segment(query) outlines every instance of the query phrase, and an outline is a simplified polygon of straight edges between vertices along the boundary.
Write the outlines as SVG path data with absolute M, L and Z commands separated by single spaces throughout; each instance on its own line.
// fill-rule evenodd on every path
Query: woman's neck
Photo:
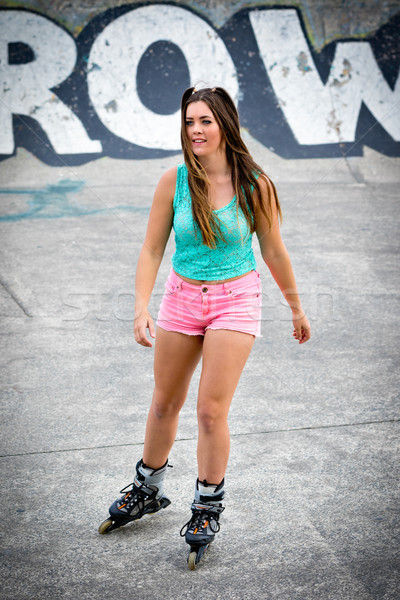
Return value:
M 229 165 L 227 159 L 226 154 L 225 152 L 219 153 L 210 157 L 202 157 L 198 159 L 200 163 L 206 172 L 210 180 L 215 180 L 220 178 L 224 178 L 231 175 L 231 169 Z

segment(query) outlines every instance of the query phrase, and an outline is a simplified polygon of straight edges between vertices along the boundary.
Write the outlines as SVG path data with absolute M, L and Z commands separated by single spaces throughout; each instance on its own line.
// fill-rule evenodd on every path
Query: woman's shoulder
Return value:
M 187 178 L 187 169 L 186 164 L 183 162 L 165 171 L 160 179 L 160 181 L 171 184 L 172 183 L 175 185 L 178 179 L 178 183 L 182 178 Z
M 161 177 L 160 180 L 166 183 L 176 182 L 177 174 L 179 165 L 170 168 L 165 171 Z
M 163 173 L 159 181 L 158 186 L 160 188 L 164 191 L 168 192 L 172 192 L 173 197 L 176 185 L 178 168 L 179 167 L 174 166 Z

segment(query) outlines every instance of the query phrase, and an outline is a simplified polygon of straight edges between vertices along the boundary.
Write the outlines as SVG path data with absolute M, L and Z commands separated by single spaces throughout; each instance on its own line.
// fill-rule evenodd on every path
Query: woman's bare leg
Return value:
M 166 462 L 175 439 L 180 411 L 185 401 L 191 378 L 202 354 L 203 336 L 190 336 L 180 333 L 166 331 L 158 326 L 156 336 L 154 363 L 154 372 L 155 384 L 152 402 L 149 412 L 147 421 L 143 459 L 144 463 L 154 469 L 158 469 Z
M 199 478 L 202 482 L 205 478 L 208 483 L 219 484 L 224 478 L 229 456 L 230 444 L 230 434 L 228 424 L 228 414 L 232 399 L 243 369 L 254 343 L 254 335 L 228 330 L 208 330 L 205 335 L 203 346 L 203 364 L 199 387 L 198 406 L 198 422 L 199 426 L 198 449 L 198 458 Z

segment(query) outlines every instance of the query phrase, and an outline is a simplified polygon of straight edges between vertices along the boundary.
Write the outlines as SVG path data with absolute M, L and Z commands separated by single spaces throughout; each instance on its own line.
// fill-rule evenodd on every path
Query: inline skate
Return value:
M 201 482 L 197 480 L 196 485 L 194 502 L 191 507 L 192 513 L 192 518 L 181 528 L 180 535 L 185 538 L 186 543 L 190 546 L 190 550 L 188 558 L 188 566 L 190 570 L 194 570 L 203 557 L 205 552 L 214 540 L 216 534 L 220 529 L 219 518 L 224 509 L 221 503 L 224 496 L 223 485 L 224 487 L 224 479 L 218 486 L 209 484 L 205 481 Z
M 163 480 L 168 465 L 168 461 L 159 469 L 155 470 L 148 467 L 140 460 L 136 466 L 136 476 L 133 482 L 121 490 L 124 495 L 113 503 L 109 509 L 109 517 L 101 523 L 98 531 L 103 535 L 128 523 L 142 518 L 146 514 L 153 514 L 166 507 L 172 502 L 163 494 Z

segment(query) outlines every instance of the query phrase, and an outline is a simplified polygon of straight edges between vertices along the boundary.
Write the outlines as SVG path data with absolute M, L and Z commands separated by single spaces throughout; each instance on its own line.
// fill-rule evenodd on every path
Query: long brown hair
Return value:
M 231 169 L 232 184 L 235 191 L 237 209 L 241 208 L 246 219 L 251 233 L 256 231 L 259 211 L 263 213 L 267 220 L 270 230 L 272 222 L 272 203 L 275 202 L 281 220 L 282 214 L 275 186 L 260 166 L 254 162 L 240 134 L 239 116 L 234 103 L 229 94 L 221 87 L 197 89 L 191 87 L 184 92 L 181 102 L 181 141 L 184 158 L 188 171 L 188 182 L 192 200 L 192 208 L 193 218 L 199 227 L 204 244 L 211 248 L 215 248 L 217 236 L 223 239 L 218 218 L 213 212 L 209 198 L 209 180 L 206 172 L 193 151 L 186 132 L 186 116 L 187 108 L 190 103 L 202 101 L 206 103 L 212 112 L 221 131 L 222 140 L 225 140 L 227 161 Z M 263 199 L 258 181 L 259 176 L 266 180 L 268 191 L 267 204 Z

